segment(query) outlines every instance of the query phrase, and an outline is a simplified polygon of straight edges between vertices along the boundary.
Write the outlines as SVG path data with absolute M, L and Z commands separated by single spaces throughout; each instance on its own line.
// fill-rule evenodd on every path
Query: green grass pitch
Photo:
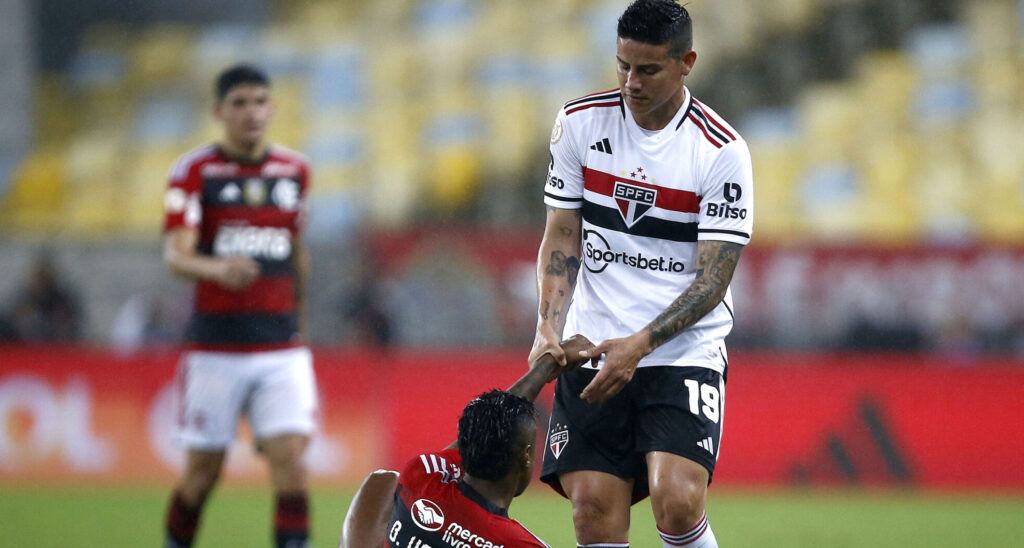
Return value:
M 711 523 L 722 547 L 903 547 L 1024 546 L 1024 496 L 939 493 L 931 495 L 913 491 L 737 491 L 712 488 L 707 507 Z M 0 546 L 51 547 L 126 547 L 159 546 L 163 514 L 168 494 L 168 488 L 40 487 L 0 485 Z M 271 500 L 267 488 L 228 486 L 219 489 L 208 504 L 196 547 L 270 547 Z M 512 508 L 510 514 L 555 547 L 575 547 L 568 503 L 535 484 Z M 352 490 L 318 488 L 312 493 L 314 546 L 334 548 Z M 660 547 L 647 500 L 634 507 L 631 538 L 633 548 Z

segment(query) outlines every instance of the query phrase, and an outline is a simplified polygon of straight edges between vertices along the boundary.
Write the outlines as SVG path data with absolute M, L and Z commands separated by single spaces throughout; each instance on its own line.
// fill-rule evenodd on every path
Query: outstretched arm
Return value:
M 592 402 L 605 401 L 619 392 L 631 379 L 640 360 L 683 330 L 693 325 L 717 306 L 725 296 L 744 246 L 736 243 L 712 240 L 702 240 L 697 243 L 698 262 L 695 280 L 675 301 L 643 329 L 625 338 L 608 340 L 581 354 L 596 361 L 602 354 L 606 355 L 604 366 L 581 394 L 582 399 Z
M 565 315 L 574 290 L 581 262 L 581 247 L 582 215 L 580 209 L 561 209 L 548 206 L 544 234 L 538 254 L 537 271 L 537 280 L 539 303 L 537 329 L 534 342 L 528 360 L 532 367 L 542 355 L 550 354 L 559 365 L 566 365 L 566 356 L 558 344 L 565 324 Z
M 546 353 L 539 357 L 531 366 L 529 370 L 507 389 L 508 392 L 533 402 L 539 394 L 543 387 L 563 372 L 575 369 L 583 365 L 589 359 L 582 355 L 582 351 L 594 347 L 593 343 L 582 335 L 577 334 L 570 338 L 561 342 L 560 347 L 566 358 L 567 362 L 565 366 L 560 366 L 551 354 Z M 447 448 L 458 448 L 458 442 L 454 441 Z
M 529 371 L 508 388 L 508 392 L 533 402 L 543 387 L 563 372 L 577 368 L 587 361 L 586 357 L 581 356 L 581 351 L 595 347 L 587 338 L 578 334 L 561 342 L 560 346 L 566 358 L 566 366 L 560 366 L 551 354 L 546 353 L 539 357 L 532 365 Z

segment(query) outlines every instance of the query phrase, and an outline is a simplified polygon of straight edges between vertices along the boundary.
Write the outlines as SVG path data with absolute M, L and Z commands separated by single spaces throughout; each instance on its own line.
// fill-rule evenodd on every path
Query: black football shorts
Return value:
M 578 470 L 595 470 L 634 480 L 634 503 L 647 495 L 645 454 L 652 451 L 669 452 L 702 464 L 712 475 L 717 460 L 724 410 L 724 381 L 718 372 L 704 367 L 652 366 L 638 368 L 633 378 L 620 393 L 605 402 L 593 404 L 581 400 L 578 396 L 597 373 L 595 369 L 583 368 L 563 374 L 557 381 L 544 452 L 541 479 L 564 495 L 558 480 L 558 473 Z

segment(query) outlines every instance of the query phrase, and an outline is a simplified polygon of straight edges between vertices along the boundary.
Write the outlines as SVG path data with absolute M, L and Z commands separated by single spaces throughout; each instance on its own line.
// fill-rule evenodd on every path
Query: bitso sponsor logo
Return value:
M 412 505 L 411 512 L 413 522 L 422 529 L 433 532 L 439 530 L 443 527 L 445 519 L 443 512 L 437 504 L 427 499 L 419 499 Z
M 656 204 L 657 190 L 630 184 L 616 180 L 613 195 L 621 215 L 627 226 L 631 227 L 638 221 Z
M 738 183 L 726 182 L 723 188 L 723 196 L 728 202 L 733 203 L 739 200 L 742 196 L 742 187 Z
M 595 274 L 603 272 L 610 264 L 619 264 L 633 268 L 661 272 L 682 273 L 685 269 L 684 263 L 671 257 L 647 256 L 640 252 L 634 254 L 612 250 L 606 239 L 595 230 L 585 229 L 583 236 L 583 246 L 584 264 L 587 269 Z
M 747 209 L 734 207 L 728 204 L 709 203 L 707 206 L 707 217 L 713 217 L 731 219 L 745 219 L 747 215 Z

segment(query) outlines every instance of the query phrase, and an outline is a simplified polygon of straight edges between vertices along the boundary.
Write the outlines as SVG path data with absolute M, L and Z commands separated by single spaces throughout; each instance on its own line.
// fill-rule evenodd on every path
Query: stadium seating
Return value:
M 545 137 L 561 101 L 614 85 L 612 32 L 621 1 L 393 0 L 363 3 L 305 0 L 278 3 L 278 15 L 269 26 L 217 23 L 201 27 L 165 23 L 135 29 L 102 22 L 85 33 L 79 49 L 63 72 L 39 75 L 35 120 L 38 144 L 11 172 L 11 182 L 0 199 L 3 229 L 65 232 L 100 238 L 116 233 L 151 238 L 159 224 L 162 184 L 173 157 L 218 135 L 209 113 L 212 76 L 224 66 L 243 59 L 263 64 L 273 75 L 279 111 L 271 137 L 314 158 L 317 196 L 328 203 L 355 203 L 371 222 L 388 226 L 417 219 L 444 218 L 473 209 L 492 186 L 536 174 L 546 162 Z M 774 242 L 792 238 L 900 243 L 969 240 L 1019 242 L 1024 231 L 1024 156 L 1006 152 L 1024 149 L 1024 75 L 1023 4 L 1012 0 L 956 1 L 908 7 L 875 1 L 788 0 L 774 3 L 727 0 L 692 4 L 700 62 L 688 85 L 736 126 L 750 143 L 756 173 L 759 236 Z M 535 183 L 522 181 L 516 192 L 538 191 Z

